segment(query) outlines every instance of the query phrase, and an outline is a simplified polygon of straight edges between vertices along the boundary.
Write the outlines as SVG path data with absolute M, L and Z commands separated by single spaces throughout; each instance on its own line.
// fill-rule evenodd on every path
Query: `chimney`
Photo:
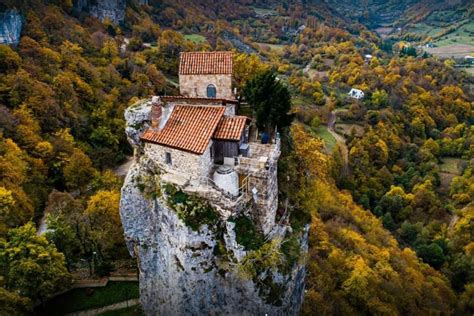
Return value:
M 162 106 L 161 99 L 157 96 L 153 96 L 152 99 L 152 106 L 150 114 L 151 120 L 151 128 L 156 131 L 159 130 L 159 126 L 162 118 Z

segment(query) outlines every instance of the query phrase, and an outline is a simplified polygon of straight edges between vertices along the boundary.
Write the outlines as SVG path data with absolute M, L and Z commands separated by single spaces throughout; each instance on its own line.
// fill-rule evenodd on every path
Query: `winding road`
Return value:
M 345 138 L 339 134 L 335 131 L 335 125 L 337 118 L 336 112 L 332 111 L 328 120 L 327 127 L 328 130 L 331 135 L 335 138 L 341 153 L 342 158 L 343 162 L 342 170 L 341 171 L 342 175 L 348 175 L 349 173 L 349 152 L 346 143 Z

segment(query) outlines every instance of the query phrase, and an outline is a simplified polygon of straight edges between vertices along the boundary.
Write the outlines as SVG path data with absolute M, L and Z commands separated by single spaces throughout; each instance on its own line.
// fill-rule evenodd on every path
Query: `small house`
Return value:
M 358 89 L 352 88 L 348 94 L 349 97 L 353 98 L 358 100 L 364 98 L 365 95 L 363 91 Z

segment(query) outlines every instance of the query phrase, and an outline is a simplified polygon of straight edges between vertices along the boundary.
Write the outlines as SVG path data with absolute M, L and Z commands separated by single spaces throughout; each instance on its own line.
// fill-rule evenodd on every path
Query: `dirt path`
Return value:
M 340 148 L 342 156 L 343 162 L 342 170 L 342 174 L 345 175 L 349 174 L 349 152 L 347 147 L 346 144 L 345 138 L 339 134 L 335 131 L 335 125 L 337 118 L 336 112 L 332 111 L 330 114 L 329 120 L 328 121 L 327 128 L 329 132 L 335 138 L 339 148 Z
M 129 168 L 130 168 L 134 161 L 134 157 L 133 156 L 129 156 L 125 162 L 121 165 L 117 167 L 117 168 L 113 170 L 114 174 L 118 176 L 126 176 L 128 172 Z
M 43 215 L 40 221 L 37 231 L 37 235 L 39 236 L 43 234 L 47 231 L 46 217 L 47 217 L 46 211 L 44 211 Z
M 131 300 L 124 301 L 106 306 L 99 308 L 95 309 L 91 309 L 83 311 L 74 312 L 74 313 L 67 314 L 67 316 L 91 316 L 100 314 L 108 311 L 112 311 L 122 309 L 129 307 L 135 306 L 139 304 L 139 299 L 129 299 Z
M 450 231 L 451 232 L 459 219 L 459 216 L 455 214 L 451 219 L 449 224 L 448 231 Z

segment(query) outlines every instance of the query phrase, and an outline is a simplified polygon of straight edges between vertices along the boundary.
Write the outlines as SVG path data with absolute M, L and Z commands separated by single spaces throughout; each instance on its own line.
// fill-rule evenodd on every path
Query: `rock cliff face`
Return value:
M 21 16 L 18 11 L 14 10 L 10 10 L 0 14 L 0 44 L 15 45 L 19 43 L 21 33 L 23 24 Z
M 117 24 L 123 21 L 125 16 L 126 0 L 76 0 L 74 3 L 74 9 L 80 12 L 84 11 L 96 17 L 100 20 L 103 21 L 107 19 L 111 21 L 112 23 Z
M 149 125 L 148 116 L 152 102 L 142 102 L 126 111 L 127 133 L 130 142 L 136 149 L 136 160 L 130 169 L 122 189 L 120 212 L 128 248 L 132 256 L 138 259 L 140 274 L 140 292 L 142 307 L 148 315 L 294 315 L 298 313 L 303 298 L 305 268 L 301 260 L 287 260 L 283 244 L 296 244 L 299 256 L 303 257 L 307 247 L 307 228 L 298 233 L 291 232 L 291 228 L 276 224 L 271 233 L 264 238 L 262 247 L 247 251 L 242 244 L 242 237 L 252 239 L 253 230 L 247 230 L 244 237 L 241 230 L 235 229 L 238 224 L 237 216 L 252 216 L 244 210 L 239 215 L 212 204 L 201 197 L 186 194 L 164 182 L 153 160 L 141 151 L 139 135 Z M 192 206 L 193 212 L 197 212 L 199 216 L 189 219 L 183 212 L 183 205 Z M 269 265 L 264 263 L 271 255 L 281 252 L 281 260 Z M 267 254 L 264 249 L 271 249 Z

